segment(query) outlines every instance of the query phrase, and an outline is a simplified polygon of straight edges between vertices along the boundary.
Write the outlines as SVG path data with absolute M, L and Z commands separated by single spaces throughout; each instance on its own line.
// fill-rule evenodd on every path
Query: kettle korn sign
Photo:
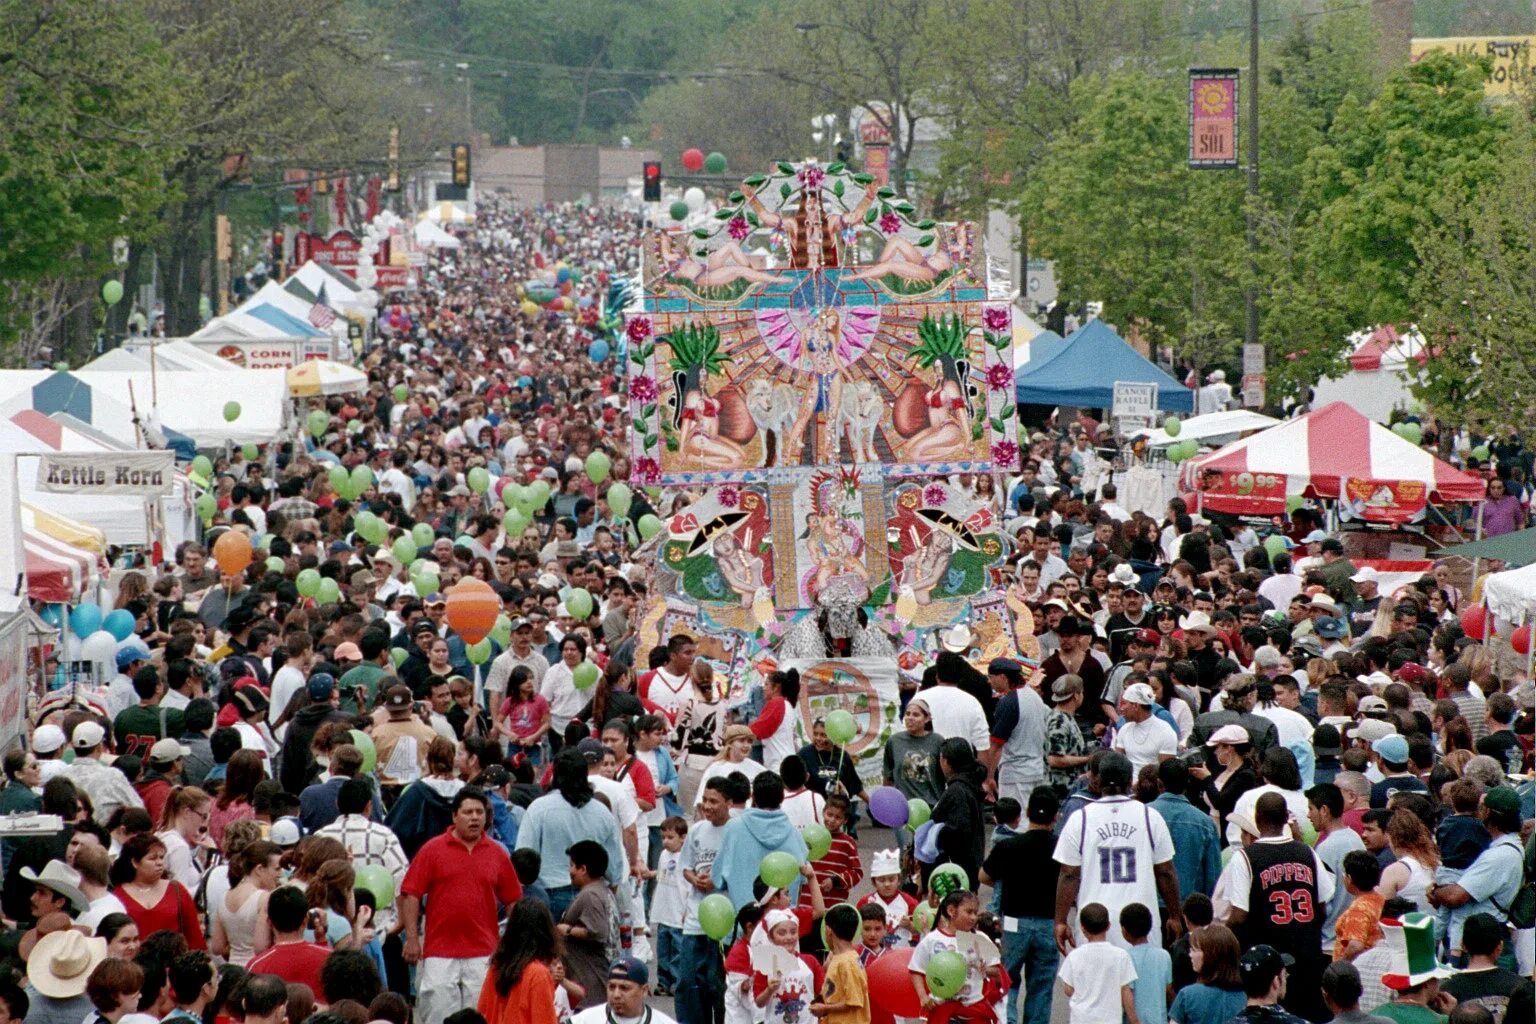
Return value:
M 54 453 L 41 456 L 36 488 L 44 492 L 99 495 L 134 495 L 144 497 L 159 497 L 172 493 L 174 472 L 174 451 L 124 451 L 82 454 L 76 453 Z

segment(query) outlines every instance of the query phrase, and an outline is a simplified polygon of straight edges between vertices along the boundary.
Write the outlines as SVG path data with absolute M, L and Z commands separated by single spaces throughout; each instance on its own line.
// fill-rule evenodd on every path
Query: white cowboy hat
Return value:
M 65 999 L 77 997 L 84 993 L 91 973 L 107 956 L 107 941 L 103 938 L 89 938 L 72 928 L 43 936 L 36 944 L 27 962 L 27 979 L 39 993 L 50 998 Z
M 1211 623 L 1209 615 L 1202 611 L 1195 611 L 1179 618 L 1179 628 L 1186 632 L 1200 631 L 1210 633 L 1218 632 Z
M 79 887 L 81 877 L 78 871 L 57 860 L 50 860 L 40 873 L 28 867 L 21 868 L 19 874 L 28 881 L 51 890 L 69 900 L 76 913 L 82 913 L 89 907 L 89 901 Z
M 1139 586 L 1140 578 L 1128 563 L 1122 562 L 1116 566 L 1110 576 L 1110 581 L 1133 586 Z
M 963 623 L 959 623 L 940 634 L 941 645 L 950 652 L 962 654 L 969 650 L 975 641 L 975 636 L 969 626 Z

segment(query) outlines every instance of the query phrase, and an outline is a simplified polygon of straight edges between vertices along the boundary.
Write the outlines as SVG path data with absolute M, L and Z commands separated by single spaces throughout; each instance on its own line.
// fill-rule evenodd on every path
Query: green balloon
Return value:
M 191 468 L 193 473 L 207 480 L 212 479 L 213 469 L 211 461 L 207 456 L 199 455 L 192 460 Z
M 730 933 L 735 923 L 735 913 L 733 905 L 728 897 L 721 893 L 712 893 L 704 898 L 699 905 L 698 916 L 701 928 L 706 936 L 716 941 L 723 941 Z
M 348 734 L 352 744 L 358 748 L 363 755 L 362 769 L 364 773 L 372 773 L 377 765 L 377 750 L 370 736 L 362 730 L 352 729 Z
M 355 533 L 367 540 L 374 524 L 382 522 L 371 512 L 365 509 L 354 516 L 353 527 Z
M 548 503 L 551 492 L 550 483 L 541 477 L 527 486 L 532 499 L 534 509 L 541 509 Z
M 455 547 L 470 547 L 473 543 L 473 538 L 466 534 L 461 534 L 455 539 Z
M 1276 534 L 1265 538 L 1263 545 L 1266 552 L 1270 555 L 1271 559 L 1286 551 L 1285 541 L 1280 535 Z
M 318 571 L 312 568 L 306 568 L 299 572 L 295 581 L 297 589 L 301 596 L 312 598 L 318 594 L 321 583 L 321 577 Z
M 375 899 L 375 905 L 380 908 L 392 905 L 396 894 L 395 880 L 389 870 L 381 865 L 369 863 L 357 868 L 355 874 L 355 885 L 372 893 Z
M 477 466 L 469 470 L 467 474 L 467 482 L 470 490 L 477 494 L 484 494 L 489 487 L 490 479 L 489 473 L 485 468 Z
M 611 467 L 611 460 L 605 452 L 595 451 L 588 455 L 585 461 L 585 470 L 590 480 L 596 484 L 600 484 L 608 477 Z
M 821 859 L 830 851 L 832 836 L 829 830 L 821 823 L 812 821 L 801 827 L 801 835 L 807 846 L 809 859 L 813 861 Z
M 466 646 L 466 659 L 473 665 L 481 665 L 489 660 L 493 649 L 490 639 L 484 637 L 480 642 Z
M 268 573 L 282 574 L 285 570 L 286 566 L 283 559 L 276 557 L 269 557 L 265 563 L 265 567 Z
M 1286 513 L 1291 514 L 1303 507 L 1305 500 L 1302 495 L 1288 495 L 1285 500 L 1285 505 Z
M 198 496 L 193 506 L 200 520 L 206 524 L 212 521 L 217 511 L 217 502 L 211 494 L 204 493 Z
M 1180 433 L 1182 425 L 1178 416 L 1170 415 L 1165 419 L 1164 426 L 1164 431 L 1171 437 L 1177 437 Z
M 950 999 L 959 994 L 965 983 L 967 971 L 966 961 L 959 953 L 947 950 L 936 954 L 929 960 L 926 973 L 928 987 L 931 994 L 941 1000 Z
M 662 528 L 662 524 L 659 518 L 653 514 L 648 513 L 640 518 L 637 524 L 637 529 L 642 540 L 649 540 L 660 532 Z
M 329 414 L 321 410 L 315 410 L 310 412 L 307 418 L 308 431 L 313 437 L 318 438 L 326 433 L 330 420 Z
M 359 464 L 350 471 L 350 482 L 355 494 L 360 495 L 368 489 L 374 483 L 374 474 L 368 466 Z
M 669 205 L 669 214 L 674 221 L 684 221 L 688 217 L 689 211 L 689 206 L 684 202 L 680 201 L 676 201 Z
M 1315 846 L 1318 839 L 1318 833 L 1316 828 L 1312 825 L 1310 821 L 1301 821 L 1299 829 L 1302 841 L 1308 846 Z
M 392 393 L 395 400 L 402 403 L 406 401 L 409 395 L 409 391 L 408 386 L 402 383 L 394 386 Z
M 727 166 L 727 160 L 724 154 L 717 151 L 713 151 L 706 156 L 704 163 L 704 169 L 707 173 L 714 174 L 720 174 L 725 173 Z
M 963 868 L 956 864 L 948 863 L 934 869 L 930 876 L 929 886 L 931 890 L 938 895 L 941 900 L 951 892 L 967 889 L 969 885 L 969 880 Z
M 520 537 L 529 524 L 530 520 L 525 513 L 515 507 L 509 509 L 504 516 L 503 524 L 509 543 Z
M 825 717 L 824 727 L 828 737 L 834 744 L 845 746 L 854 739 L 858 731 L 857 724 L 853 717 L 848 711 L 841 709 L 836 709 Z
M 630 488 L 622 483 L 614 483 L 606 493 L 606 501 L 611 511 L 616 515 L 622 518 L 627 516 L 632 505 L 633 494 Z
M 1409 422 L 1404 424 L 1405 428 L 1402 436 L 1411 443 L 1417 446 L 1421 443 L 1423 436 L 1423 429 L 1421 424 L 1417 422 Z
M 392 663 L 398 669 L 408 657 L 409 653 L 404 648 L 396 647 L 392 647 L 390 653 Z
M 333 490 L 338 494 L 344 496 L 350 488 L 350 474 L 344 466 L 334 465 L 327 472 L 327 479 Z
M 124 292 L 123 284 L 117 280 L 109 280 L 103 283 L 101 293 L 104 303 L 109 306 L 115 305 L 122 300 Z
M 574 588 L 567 595 L 564 601 L 565 606 L 570 613 L 578 622 L 584 621 L 590 617 L 593 607 L 593 600 L 591 594 L 583 588 Z
M 412 536 L 408 534 L 403 534 L 396 539 L 391 546 L 392 555 L 403 565 L 407 564 L 416 557 L 417 546 Z
M 915 797 L 908 800 L 909 817 L 905 827 L 914 832 L 931 818 L 931 808 L 927 801 L 922 798 Z
M 598 680 L 599 672 L 597 665 L 589 661 L 584 661 L 572 670 L 573 686 L 579 690 L 587 690 L 594 686 Z
M 328 605 L 338 603 L 340 596 L 340 587 L 336 580 L 326 576 L 320 582 L 315 599 L 320 605 Z
M 497 616 L 489 636 L 504 648 L 510 644 L 511 634 L 511 620 L 504 612 Z
M 1488 446 L 1484 444 L 1473 447 L 1471 455 L 1480 462 L 1484 462 L 1488 460 L 1490 456 L 1490 450 Z
M 416 523 L 411 530 L 411 536 L 418 549 L 429 548 L 434 540 L 434 532 L 431 526 L 425 523 Z
M 232 422 L 241 416 L 241 407 L 239 402 L 230 401 L 225 404 L 223 408 L 223 416 L 227 422 Z
M 243 445 L 241 450 L 243 458 L 248 462 L 254 462 L 259 458 L 260 454 L 258 445 L 248 443 Z
M 795 857 L 788 852 L 776 851 L 766 855 L 760 865 L 760 878 L 769 887 L 783 889 L 790 887 L 799 875 L 799 865 Z

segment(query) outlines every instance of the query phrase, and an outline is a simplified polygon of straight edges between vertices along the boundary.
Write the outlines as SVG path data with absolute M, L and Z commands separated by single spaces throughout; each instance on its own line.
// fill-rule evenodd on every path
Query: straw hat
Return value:
M 76 997 L 84 993 L 88 979 L 95 968 L 107 955 L 107 941 L 102 938 L 88 938 L 77 930 L 70 929 L 44 935 L 37 943 L 27 963 L 28 980 L 39 993 L 50 998 L 65 999 Z

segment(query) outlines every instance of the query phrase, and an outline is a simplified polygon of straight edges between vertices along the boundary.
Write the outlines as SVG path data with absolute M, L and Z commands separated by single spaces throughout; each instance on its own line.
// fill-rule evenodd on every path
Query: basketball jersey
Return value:
M 1320 908 L 1315 855 L 1309 847 L 1293 840 L 1284 843 L 1256 842 L 1238 852 L 1249 861 L 1251 873 L 1247 919 L 1238 931 L 1245 946 L 1267 943 L 1281 949 L 1319 949 L 1326 908 Z
M 1141 903 L 1156 915 L 1158 897 L 1154 871 L 1156 865 L 1173 860 L 1174 843 L 1163 819 L 1146 805 L 1127 796 L 1108 796 L 1084 805 L 1069 818 L 1058 840 L 1053 858 L 1061 864 L 1080 868 L 1080 885 L 1077 906 L 1100 902 L 1110 913 L 1109 941 L 1127 948 L 1117 924 L 1120 910 L 1132 903 Z

